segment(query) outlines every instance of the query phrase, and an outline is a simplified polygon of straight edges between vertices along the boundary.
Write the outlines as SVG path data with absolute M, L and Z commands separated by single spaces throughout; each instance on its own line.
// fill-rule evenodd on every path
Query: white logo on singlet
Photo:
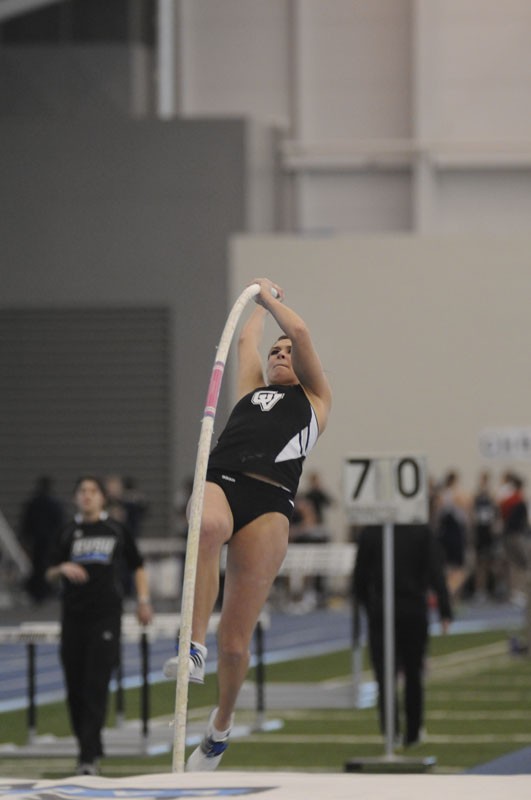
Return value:
M 251 399 L 252 404 L 259 405 L 262 411 L 270 411 L 276 404 L 280 400 L 284 397 L 284 393 L 270 390 L 258 390 L 253 395 Z

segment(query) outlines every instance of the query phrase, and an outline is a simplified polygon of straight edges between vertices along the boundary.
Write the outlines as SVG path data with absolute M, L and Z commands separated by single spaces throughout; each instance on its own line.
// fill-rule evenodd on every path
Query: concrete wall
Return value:
M 182 115 L 240 113 L 278 126 L 285 132 L 279 159 L 292 191 L 283 215 L 284 230 L 317 233 L 327 231 L 358 233 L 395 232 L 440 233 L 484 232 L 525 233 L 531 210 L 531 106 L 528 100 L 531 63 L 531 4 L 526 0 L 314 0 L 181 0 L 176 74 Z

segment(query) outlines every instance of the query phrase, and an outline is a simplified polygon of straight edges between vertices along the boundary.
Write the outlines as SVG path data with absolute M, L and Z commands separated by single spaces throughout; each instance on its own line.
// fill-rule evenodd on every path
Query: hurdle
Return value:
M 357 548 L 354 543 L 331 542 L 318 544 L 308 543 L 293 543 L 288 545 L 286 555 L 276 577 L 287 577 L 294 580 L 300 580 L 306 577 L 321 575 L 328 577 L 351 578 L 354 566 Z M 226 567 L 226 548 L 223 548 L 221 558 L 221 570 L 224 571 Z
M 50 748 L 44 748 L 41 753 L 35 747 L 37 740 L 37 699 L 36 695 L 37 649 L 39 645 L 60 643 L 61 627 L 58 621 L 42 622 L 24 622 L 16 626 L 0 626 L 0 644 L 17 644 L 26 646 L 27 706 L 26 722 L 27 726 L 26 748 L 20 747 L 9 751 L 10 756 L 18 755 L 23 756 L 28 747 L 34 756 L 50 756 Z M 129 754 L 150 754 L 150 710 L 149 697 L 150 689 L 149 668 L 150 644 L 157 639 L 177 640 L 180 627 L 180 615 L 175 613 L 157 614 L 150 626 L 142 626 L 133 614 L 124 614 L 122 618 L 122 643 L 138 642 L 141 667 L 140 702 L 140 738 Z M 270 628 L 271 621 L 268 613 L 264 611 L 260 614 L 255 631 L 256 685 L 255 722 L 251 730 L 256 731 L 267 729 L 265 721 L 265 704 L 264 631 Z M 119 668 L 115 677 L 116 695 L 116 729 L 123 726 L 125 714 L 125 700 L 123 690 L 121 672 Z M 208 633 L 215 634 L 219 624 L 220 614 L 213 614 L 209 620 Z
M 288 545 L 286 556 L 279 571 L 278 576 L 288 577 L 295 582 L 299 582 L 305 577 L 313 577 L 321 575 L 325 577 L 351 579 L 356 553 L 356 545 L 352 543 L 329 542 L 331 543 L 295 543 Z
M 286 578 L 294 585 L 301 586 L 306 577 L 338 578 L 348 582 L 347 594 L 350 594 L 350 583 L 354 568 L 357 551 L 357 545 L 353 542 L 328 542 L 324 543 L 293 543 L 288 546 L 286 556 L 276 577 Z M 351 612 L 351 685 L 336 684 L 328 689 L 326 702 L 332 707 L 346 707 L 354 709 L 364 709 L 375 705 L 377 688 L 375 681 L 370 677 L 363 674 L 363 650 L 365 646 L 365 636 L 362 630 L 360 610 L 353 597 L 349 597 L 348 601 Z M 295 684 L 276 684 L 269 688 L 269 697 L 274 699 L 273 708 L 282 708 L 286 701 L 286 695 L 293 697 Z M 314 685 L 298 687 L 297 692 L 301 705 L 311 707 L 316 701 Z M 240 708 L 249 708 L 252 702 L 246 684 L 240 698 Z M 321 707 L 320 702 L 316 702 L 316 707 Z

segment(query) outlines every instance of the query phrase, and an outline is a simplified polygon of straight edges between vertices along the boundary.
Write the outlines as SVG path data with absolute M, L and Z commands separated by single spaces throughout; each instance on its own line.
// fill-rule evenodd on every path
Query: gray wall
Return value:
M 216 343 L 226 317 L 226 243 L 230 233 L 245 230 L 245 124 L 242 120 L 136 121 L 109 109 L 98 115 L 79 115 L 74 119 L 49 115 L 29 106 L 24 113 L 0 117 L 0 199 L 1 285 L 0 308 L 28 307 L 153 306 L 169 308 L 171 322 L 171 466 L 168 481 L 173 491 L 184 476 L 193 470 L 201 417 Z M 8 461 L 11 454 L 3 448 L 2 458 Z M 220 417 L 226 404 L 221 396 Z
M 15 526 L 20 517 L 20 497 L 26 498 L 38 475 L 46 474 L 54 477 L 56 493 L 65 500 L 70 499 L 74 482 L 81 474 L 132 476 L 149 500 L 149 513 L 143 518 L 140 533 L 146 535 L 167 530 L 168 519 L 170 446 L 169 381 L 170 377 L 169 338 L 170 329 L 169 308 L 112 307 L 107 305 L 69 308 L 51 307 L 0 309 L 0 375 L 4 377 L 0 401 L 0 440 L 3 457 L 0 461 L 0 485 L 2 489 L 2 512 Z

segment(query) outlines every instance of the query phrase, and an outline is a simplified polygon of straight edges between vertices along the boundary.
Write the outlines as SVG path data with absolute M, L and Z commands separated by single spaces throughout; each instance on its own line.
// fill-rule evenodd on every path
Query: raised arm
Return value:
M 324 431 L 332 401 L 332 396 L 329 382 L 325 374 L 319 357 L 314 347 L 308 326 L 300 316 L 292 309 L 283 303 L 283 292 L 278 286 L 267 279 L 257 279 L 252 283 L 259 283 L 261 287 L 260 293 L 255 298 L 257 304 L 270 313 L 286 336 L 290 339 L 292 344 L 291 357 L 293 370 L 315 409 L 319 422 L 320 432 Z M 272 289 L 277 293 L 278 297 L 273 296 Z
M 242 327 L 238 342 L 238 384 L 237 389 L 239 399 L 255 388 L 265 385 L 260 348 L 263 336 L 265 320 L 267 312 L 263 307 L 256 305 L 248 319 Z

